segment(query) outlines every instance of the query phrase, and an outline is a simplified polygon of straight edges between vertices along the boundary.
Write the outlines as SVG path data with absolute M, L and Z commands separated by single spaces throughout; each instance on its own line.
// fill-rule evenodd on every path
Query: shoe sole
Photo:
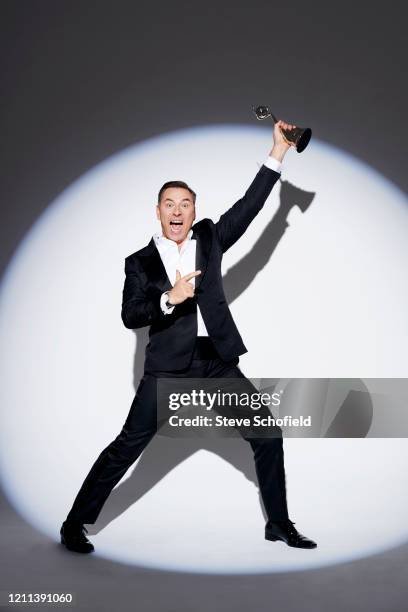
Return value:
M 94 547 L 88 550 L 79 550 L 68 545 L 65 540 L 62 534 L 61 535 L 61 544 L 65 546 L 68 550 L 82 554 L 88 554 L 92 552 L 94 552 Z
M 269 541 L 281 541 L 288 545 L 290 547 L 308 549 L 312 549 L 317 548 L 317 544 L 315 544 L 311 546 L 296 546 L 286 542 L 284 539 L 279 537 L 268 534 L 265 533 L 265 539 Z
M 284 541 L 282 539 L 275 536 L 265 534 L 265 539 L 271 541 L 279 541 L 277 540 Z

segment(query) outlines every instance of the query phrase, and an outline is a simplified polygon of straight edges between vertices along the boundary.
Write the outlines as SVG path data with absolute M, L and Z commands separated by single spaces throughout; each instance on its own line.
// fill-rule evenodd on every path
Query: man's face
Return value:
M 195 207 L 192 194 L 186 189 L 178 187 L 169 187 L 163 191 L 160 201 L 156 208 L 157 217 L 161 223 L 163 235 L 167 238 L 174 241 L 180 245 L 186 238 L 195 218 Z

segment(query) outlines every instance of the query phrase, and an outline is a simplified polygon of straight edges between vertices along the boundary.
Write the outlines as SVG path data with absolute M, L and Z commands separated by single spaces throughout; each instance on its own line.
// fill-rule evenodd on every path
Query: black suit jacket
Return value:
M 232 360 L 247 351 L 233 319 L 224 295 L 221 271 L 222 256 L 242 235 L 263 206 L 280 174 L 262 165 L 244 196 L 222 215 L 216 224 L 210 219 L 204 219 L 192 226 L 192 239 L 196 239 L 196 270 L 201 270 L 201 275 L 195 278 L 195 296 L 176 306 L 171 314 L 164 315 L 160 307 L 160 298 L 163 292 L 173 288 L 153 239 L 148 245 L 125 258 L 125 279 L 121 314 L 124 325 L 131 330 L 150 325 L 145 364 L 145 370 L 174 370 L 188 367 L 194 347 L 197 331 L 197 302 L 209 334 L 222 360 Z

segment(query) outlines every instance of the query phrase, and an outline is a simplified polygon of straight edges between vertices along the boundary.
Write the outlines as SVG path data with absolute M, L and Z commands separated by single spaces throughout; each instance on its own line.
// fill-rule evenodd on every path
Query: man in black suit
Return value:
M 221 216 L 217 224 L 208 218 L 194 224 L 196 193 L 183 181 L 169 181 L 160 189 L 156 212 L 163 232 L 154 236 L 147 246 L 126 258 L 122 308 L 122 319 L 125 326 L 131 329 L 149 326 L 149 342 L 146 349 L 144 373 L 121 433 L 100 454 L 86 478 L 60 531 L 61 541 L 68 549 L 85 553 L 95 549 L 86 536 L 84 524 L 94 524 L 111 491 L 142 452 L 157 431 L 157 381 L 161 378 L 222 378 L 237 379 L 250 392 L 255 389 L 238 368 L 239 356 L 247 351 L 231 315 L 223 290 L 221 271 L 222 256 L 242 235 L 263 206 L 280 174 L 281 163 L 291 144 L 285 140 L 280 128 L 293 129 L 293 125 L 280 121 L 274 126 L 272 150 L 243 197 Z M 280 540 L 293 547 L 314 548 L 317 544 L 299 533 L 288 516 L 282 436 L 255 437 L 242 430 L 241 435 L 252 447 L 261 495 L 268 519 L 265 529 L 265 538 L 272 541 Z

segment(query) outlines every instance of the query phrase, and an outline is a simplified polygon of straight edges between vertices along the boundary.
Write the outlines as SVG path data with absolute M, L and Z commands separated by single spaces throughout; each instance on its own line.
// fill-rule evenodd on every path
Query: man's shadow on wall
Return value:
M 250 444 L 241 438 L 175 438 L 162 436 L 158 433 L 143 452 L 129 478 L 118 484 L 109 497 L 95 525 L 89 525 L 89 534 L 95 534 L 120 515 L 150 490 L 167 474 L 199 450 L 205 450 L 215 454 L 237 469 L 258 489 L 258 483 Z M 296 206 L 305 214 L 314 199 L 315 193 L 303 191 L 287 181 L 281 181 L 280 202 L 278 209 L 251 250 L 226 273 L 223 279 L 224 290 L 229 306 L 247 289 L 257 275 L 269 261 L 289 225 L 288 216 L 291 210 Z M 346 399 L 325 435 L 329 437 L 341 437 L 344 428 L 344 437 L 365 437 L 370 427 L 372 419 L 372 403 L 368 398 L 362 411 L 361 404 L 361 396 L 357 394 L 354 399 L 349 393 Z M 136 337 L 136 347 L 134 359 L 134 386 L 136 391 L 143 373 L 145 350 L 148 340 L 148 328 L 134 330 Z M 270 322 L 270 328 L 284 324 L 276 319 Z M 266 519 L 261 497 L 259 497 L 260 506 Z M 368 391 L 362 382 L 361 391 Z M 354 419 L 353 415 L 358 415 L 358 421 Z M 358 410 L 354 409 L 358 401 Z M 267 392 L 274 392 L 270 387 Z

